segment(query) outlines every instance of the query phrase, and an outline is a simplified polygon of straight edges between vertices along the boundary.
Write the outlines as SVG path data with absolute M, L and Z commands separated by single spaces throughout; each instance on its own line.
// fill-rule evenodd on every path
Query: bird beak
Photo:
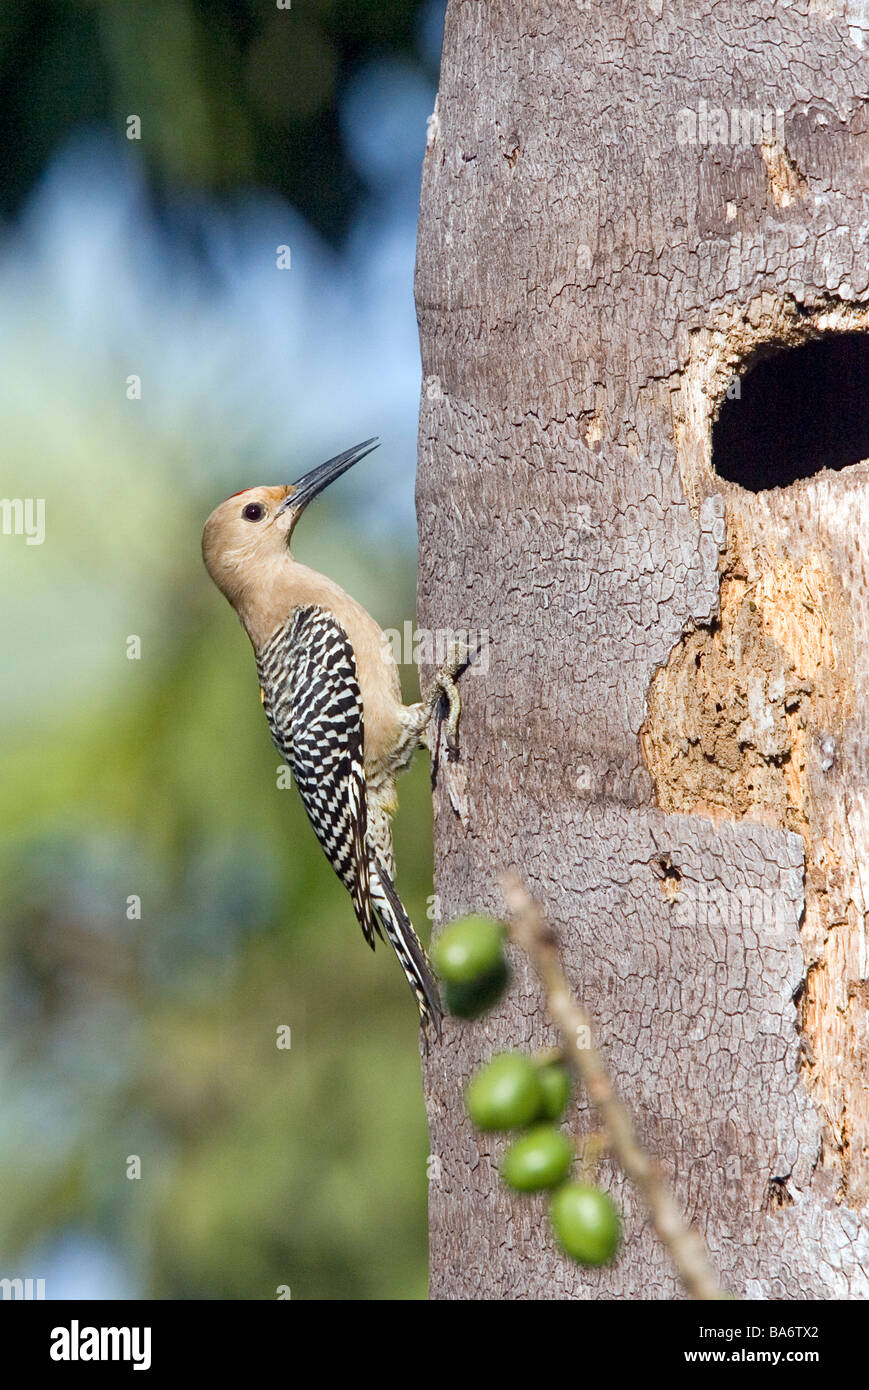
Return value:
M 304 475 L 293 485 L 290 493 L 278 509 L 276 516 L 290 510 L 298 514 L 320 493 L 330 484 L 377 447 L 379 442 L 375 437 L 361 443 L 325 462 Z

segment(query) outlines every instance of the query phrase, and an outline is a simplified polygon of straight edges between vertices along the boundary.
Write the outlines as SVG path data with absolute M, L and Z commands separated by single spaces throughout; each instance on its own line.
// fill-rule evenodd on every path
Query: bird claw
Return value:
M 445 660 L 436 674 L 426 703 L 430 720 L 433 715 L 438 715 L 438 744 L 441 726 L 446 723 L 446 739 L 447 757 L 449 761 L 456 761 L 459 753 L 458 740 L 458 730 L 461 713 L 461 699 L 455 680 L 469 665 L 472 653 L 469 647 L 463 641 L 457 641 L 452 644 Z M 449 708 L 446 716 L 442 713 L 444 701 Z

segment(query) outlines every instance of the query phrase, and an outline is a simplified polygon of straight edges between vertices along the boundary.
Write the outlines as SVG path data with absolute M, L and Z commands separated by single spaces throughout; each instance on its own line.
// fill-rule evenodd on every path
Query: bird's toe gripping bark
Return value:
M 456 641 L 451 645 L 445 661 L 436 673 L 425 704 L 427 724 L 436 713 L 439 717 L 438 730 L 445 717 L 442 712 L 444 700 L 447 704 L 446 727 L 448 757 L 455 758 L 458 752 L 458 729 L 461 713 L 461 699 L 455 680 L 468 666 L 472 654 L 470 649 L 464 642 Z

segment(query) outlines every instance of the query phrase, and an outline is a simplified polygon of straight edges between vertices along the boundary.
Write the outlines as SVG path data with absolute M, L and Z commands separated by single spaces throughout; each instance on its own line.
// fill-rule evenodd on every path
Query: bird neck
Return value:
M 343 607 L 352 601 L 339 586 L 327 577 L 295 560 L 288 551 L 271 563 L 265 573 L 259 573 L 256 583 L 243 591 L 236 605 L 239 616 L 256 651 L 261 650 L 275 633 L 287 623 L 296 609 L 310 605 L 323 606 L 340 615 Z

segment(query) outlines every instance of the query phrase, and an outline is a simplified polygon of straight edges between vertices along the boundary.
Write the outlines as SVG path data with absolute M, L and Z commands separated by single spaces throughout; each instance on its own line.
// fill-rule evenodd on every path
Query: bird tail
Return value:
M 398 958 L 417 1001 L 422 1029 L 426 1031 L 429 1024 L 433 1025 L 437 1038 L 441 1038 L 441 1023 L 443 1011 L 437 987 L 427 957 L 388 873 L 376 856 L 370 858 L 371 872 L 371 902 L 376 917 Z

